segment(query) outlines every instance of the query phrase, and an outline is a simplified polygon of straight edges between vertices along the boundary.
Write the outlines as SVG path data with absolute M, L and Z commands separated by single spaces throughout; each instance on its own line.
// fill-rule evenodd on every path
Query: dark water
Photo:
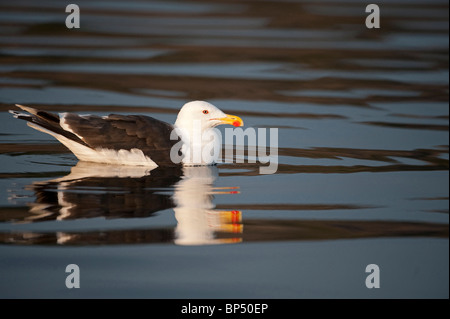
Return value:
M 243 298 L 448 298 L 449 285 L 448 80 L 448 1 L 377 1 L 381 11 L 381 29 L 368 29 L 365 25 L 365 1 L 117 1 L 110 0 L 99 2 L 77 1 L 81 11 L 81 29 L 66 29 L 65 4 L 55 1 L 18 1 L 0 4 L 0 296 L 4 298 L 29 297 Z M 279 129 L 278 169 L 275 174 L 259 175 L 260 163 L 223 163 L 215 167 L 195 167 L 183 170 L 115 167 L 78 163 L 75 157 L 51 137 L 31 129 L 6 113 L 17 103 L 59 112 L 145 114 L 173 123 L 179 108 L 187 101 L 205 99 L 225 111 L 243 117 L 246 127 Z M 65 267 L 75 262 L 80 268 L 81 289 L 67 289 Z M 365 282 L 369 263 L 380 267 L 380 288 L 367 289 Z

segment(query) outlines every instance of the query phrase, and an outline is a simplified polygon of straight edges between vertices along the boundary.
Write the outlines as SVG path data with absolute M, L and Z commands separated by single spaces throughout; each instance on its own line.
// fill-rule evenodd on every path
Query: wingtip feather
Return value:
M 36 115 L 37 111 L 36 109 L 26 106 L 18 104 L 16 104 L 14 105 L 25 111 L 31 114 Z
M 17 112 L 18 111 L 12 110 L 8 110 L 9 113 L 13 115 L 14 118 L 20 118 L 18 117 L 22 115 L 23 117 L 25 114 Z

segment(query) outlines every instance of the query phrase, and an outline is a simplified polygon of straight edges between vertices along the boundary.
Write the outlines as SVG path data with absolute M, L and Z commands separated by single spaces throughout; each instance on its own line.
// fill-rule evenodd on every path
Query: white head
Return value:
M 243 126 L 243 122 L 241 118 L 233 115 L 226 114 L 210 103 L 203 101 L 193 101 L 185 104 L 179 111 L 175 126 L 180 128 L 191 129 L 192 125 L 200 125 L 202 131 L 206 130 L 206 129 L 215 127 L 222 124 L 228 124 L 236 126 Z
M 243 125 L 242 119 L 237 116 L 226 114 L 210 103 L 202 101 L 192 101 L 184 105 L 179 112 L 175 125 L 181 135 L 183 143 L 182 153 L 185 155 L 183 161 L 184 164 L 212 164 L 213 158 L 207 158 L 202 155 L 210 153 L 208 151 L 212 144 L 217 146 L 217 138 L 216 133 L 212 129 L 217 126 L 223 124 L 229 124 L 237 127 Z

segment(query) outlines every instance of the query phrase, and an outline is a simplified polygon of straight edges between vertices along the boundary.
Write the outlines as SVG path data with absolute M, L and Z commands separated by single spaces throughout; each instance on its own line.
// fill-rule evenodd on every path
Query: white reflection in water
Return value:
M 238 233 L 242 233 L 241 212 L 237 211 L 220 211 L 214 210 L 215 206 L 212 201 L 213 195 L 231 193 L 237 193 L 229 188 L 220 189 L 213 187 L 214 182 L 218 176 L 217 166 L 204 166 L 202 167 L 186 167 L 183 169 L 184 175 L 182 179 L 176 186 L 174 196 L 176 206 L 174 207 L 175 215 L 177 222 L 175 243 L 182 245 L 191 245 L 236 242 L 241 240 L 238 238 L 215 238 L 215 232 L 220 231 L 225 232 Z
M 173 208 L 177 224 L 174 231 L 150 228 L 146 230 L 155 234 L 164 232 L 164 236 L 156 241 L 164 242 L 169 240 L 180 245 L 201 245 L 240 242 L 243 227 L 241 223 L 241 211 L 232 210 L 215 210 L 214 195 L 239 193 L 236 187 L 213 187 L 218 174 L 218 167 L 212 166 L 166 168 L 168 169 L 94 164 L 80 161 L 67 176 L 47 181 L 33 183 L 29 188 L 35 192 L 35 201 L 31 203 L 28 215 L 21 221 L 28 222 L 55 220 L 76 220 L 99 217 L 106 218 L 118 218 L 149 217 L 158 212 Z M 55 223 L 56 244 L 80 244 L 80 233 L 56 231 L 58 224 Z M 83 244 L 91 244 L 98 241 L 104 231 L 91 233 L 89 239 L 86 235 L 83 240 Z M 106 241 L 120 243 L 121 238 L 111 238 Z M 130 241 L 133 234 L 131 230 L 126 240 Z

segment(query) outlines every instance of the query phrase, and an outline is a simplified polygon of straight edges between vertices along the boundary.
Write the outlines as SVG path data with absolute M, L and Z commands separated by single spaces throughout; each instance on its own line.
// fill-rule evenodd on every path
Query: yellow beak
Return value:
M 244 124 L 241 118 L 237 116 L 233 115 L 226 114 L 226 117 L 221 118 L 217 119 L 222 123 L 219 124 L 228 124 L 232 125 L 236 127 L 243 126 Z

